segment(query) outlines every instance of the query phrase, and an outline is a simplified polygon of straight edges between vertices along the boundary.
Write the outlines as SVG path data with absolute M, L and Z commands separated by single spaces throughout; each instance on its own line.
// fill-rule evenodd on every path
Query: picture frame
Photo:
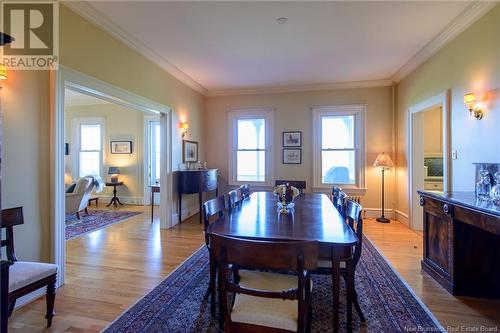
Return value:
M 285 147 L 302 147 L 302 131 L 283 131 L 282 134 L 282 146 Z
M 133 150 L 132 149 L 132 141 L 112 141 L 110 142 L 111 150 L 111 154 L 132 154 Z
M 302 164 L 302 149 L 298 148 L 294 149 L 289 148 L 285 148 L 282 152 L 282 163 L 285 164 Z
M 198 160 L 198 142 L 194 141 L 184 140 L 182 142 L 182 147 L 183 155 L 182 153 L 183 159 L 183 163 L 190 162 L 197 162 Z

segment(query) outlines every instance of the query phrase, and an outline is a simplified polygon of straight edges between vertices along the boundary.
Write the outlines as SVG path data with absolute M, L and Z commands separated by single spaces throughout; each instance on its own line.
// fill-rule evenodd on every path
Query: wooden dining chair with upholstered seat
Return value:
M 275 186 L 286 184 L 290 184 L 290 186 L 296 187 L 299 191 L 302 194 L 306 187 L 306 181 L 285 180 L 276 180 L 275 182 Z
M 244 184 L 240 186 L 240 189 L 243 200 L 247 199 L 250 195 L 250 184 Z
M 358 241 L 353 248 L 351 257 L 341 262 L 340 268 L 340 272 L 346 282 L 346 284 L 353 293 L 347 297 L 352 297 L 353 304 L 362 322 L 365 322 L 366 320 L 359 304 L 358 297 L 355 288 L 355 271 L 361 256 L 363 237 L 363 230 L 362 207 L 359 203 L 347 199 L 345 201 L 344 212 L 347 222 L 356 234 Z M 323 258 L 323 254 L 320 254 L 320 259 L 318 262 L 318 269 L 313 273 L 332 275 L 332 262 L 330 258 Z M 348 324 L 351 324 L 352 309 L 348 309 Z M 352 270 L 348 270 L 348 265 L 352 265 Z
M 217 263 L 219 278 L 219 298 L 221 315 L 225 332 L 305 332 L 310 329 L 311 315 L 311 294 L 312 288 L 309 271 L 317 268 L 318 245 L 316 241 L 302 241 L 290 242 L 278 241 L 268 242 L 228 237 L 215 234 L 210 234 L 211 251 Z M 230 278 L 235 267 L 246 267 L 237 271 L 236 278 Z M 233 293 L 234 297 L 232 302 L 228 304 L 228 292 Z M 283 274 L 276 272 L 288 272 Z
M 1 241 L 0 247 L 6 247 L 6 251 L 7 259 L 12 263 L 8 268 L 8 310 L 6 315 L 2 310 L 2 316 L 10 317 L 15 307 L 16 300 L 39 289 L 46 287 L 46 311 L 47 327 L 51 326 L 52 320 L 54 313 L 55 289 L 57 274 L 57 265 L 46 263 L 18 261 L 15 254 L 13 228 L 14 226 L 24 224 L 23 213 L 22 207 L 15 207 L 17 208 L 3 209 L 1 212 L 0 229 L 6 229 L 6 239 Z M 2 322 L 6 321 L 6 318 L 2 318 Z
M 211 248 L 208 235 L 207 230 L 211 222 L 213 216 L 217 215 L 217 218 L 222 218 L 226 209 L 226 203 L 225 196 L 223 195 L 207 201 L 203 204 L 204 230 L 205 236 L 205 242 L 210 254 L 210 276 L 209 285 L 207 291 L 205 295 L 205 300 L 209 295 L 211 298 L 211 311 L 212 315 L 215 315 L 215 303 L 216 269 L 216 264 L 211 253 Z
M 238 188 L 229 192 L 228 193 L 228 206 L 229 210 L 230 210 L 239 205 L 240 205 L 244 198 L 243 199 L 241 188 Z
M 345 208 L 347 200 L 347 195 L 345 192 L 341 191 L 339 191 L 339 192 L 335 202 L 334 200 L 334 205 L 340 213 L 344 216 L 345 216 Z
M 334 185 L 332 188 L 332 190 L 331 199 L 335 206 L 338 199 L 339 194 L 342 190 L 342 188 Z

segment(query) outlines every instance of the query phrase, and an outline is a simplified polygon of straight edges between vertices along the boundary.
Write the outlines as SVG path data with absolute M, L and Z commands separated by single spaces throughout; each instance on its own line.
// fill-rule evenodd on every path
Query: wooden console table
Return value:
M 217 179 L 218 173 L 218 169 L 208 169 L 204 170 L 192 170 L 178 171 L 178 179 L 179 217 L 179 223 L 181 223 L 182 207 L 182 194 L 191 194 L 198 193 L 199 197 L 199 201 L 200 223 L 202 223 L 202 192 L 215 191 L 217 197 L 218 194 L 218 184 Z
M 424 236 L 422 268 L 427 272 L 453 295 L 491 298 L 500 299 L 500 207 L 496 206 L 491 203 L 478 202 L 473 192 L 452 192 L 441 194 L 434 192 L 418 191 L 420 198 L 420 203 L 424 210 L 423 219 Z

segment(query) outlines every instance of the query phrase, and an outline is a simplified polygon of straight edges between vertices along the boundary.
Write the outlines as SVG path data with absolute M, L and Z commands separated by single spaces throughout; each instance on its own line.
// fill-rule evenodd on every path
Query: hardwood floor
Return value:
M 56 292 L 56 315 L 51 329 L 45 330 L 45 300 L 41 298 L 15 311 L 9 322 L 10 332 L 98 332 L 140 298 L 150 291 L 174 269 L 204 243 L 202 228 L 196 216 L 169 230 L 159 230 L 158 219 L 150 225 L 149 207 L 133 206 L 125 206 L 119 209 L 136 210 L 145 212 L 126 221 L 76 239 L 67 242 L 67 267 L 66 284 Z M 401 223 L 393 221 L 389 224 L 381 224 L 369 219 L 365 223 L 365 234 L 389 261 L 422 301 L 426 304 L 444 326 L 450 330 L 461 331 L 461 326 L 500 326 L 500 302 L 480 299 L 457 298 L 450 295 L 428 275 L 420 270 L 420 262 L 422 250 L 422 235 L 409 229 Z

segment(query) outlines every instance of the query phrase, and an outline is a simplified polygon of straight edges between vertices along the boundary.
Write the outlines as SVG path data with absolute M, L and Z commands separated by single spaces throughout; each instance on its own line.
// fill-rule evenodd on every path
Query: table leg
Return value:
M 179 198 L 178 197 L 179 205 L 179 224 L 183 223 L 182 222 L 181 218 L 182 214 L 182 193 L 180 193 L 178 194 Z
M 199 192 L 199 222 L 201 225 L 202 221 L 202 192 Z
M 336 246 L 332 248 L 332 286 L 333 308 L 333 331 L 338 333 L 339 329 L 339 309 L 340 301 L 339 303 L 340 285 L 340 249 Z
M 154 206 L 154 192 L 152 188 L 151 190 L 151 223 L 153 223 Z

